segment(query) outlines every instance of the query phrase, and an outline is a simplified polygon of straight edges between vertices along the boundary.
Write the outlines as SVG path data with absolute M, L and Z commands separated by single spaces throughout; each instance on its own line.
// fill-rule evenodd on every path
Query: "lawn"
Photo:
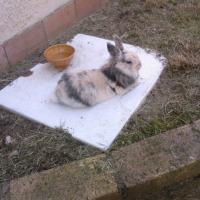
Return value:
M 0 90 L 38 63 L 44 60 L 43 53 L 48 46 L 61 43 L 65 43 L 74 37 L 76 34 L 81 33 L 108 39 L 112 39 L 113 33 L 121 36 L 124 43 L 128 43 L 144 48 L 147 52 L 156 51 L 158 58 L 161 54 L 166 57 L 168 61 L 167 65 L 155 87 L 147 97 L 145 102 L 131 118 L 113 144 L 111 151 L 144 139 L 150 137 L 195 121 L 200 119 L 200 9 L 200 0 L 112 0 L 90 16 L 81 21 L 56 38 L 48 45 L 37 50 L 33 55 L 11 68 L 11 71 L 0 73 Z M 0 108 L 0 183 L 4 183 L 16 178 L 42 171 L 80 159 L 93 156 L 103 152 L 73 139 L 61 126 L 56 129 L 51 129 L 42 125 L 33 122 Z M 5 143 L 6 136 L 11 136 L 11 142 L 8 146 Z

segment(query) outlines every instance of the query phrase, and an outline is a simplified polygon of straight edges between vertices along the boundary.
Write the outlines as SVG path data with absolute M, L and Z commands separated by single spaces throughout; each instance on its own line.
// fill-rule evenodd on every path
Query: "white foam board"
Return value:
M 75 109 L 65 106 L 52 103 L 49 100 L 49 95 L 54 91 L 58 81 L 62 75 L 67 69 L 61 71 L 61 70 L 56 69 L 49 63 L 37 65 L 30 70 L 34 73 L 26 78 L 22 76 L 17 79 L 0 91 L 0 106 L 6 109 L 25 117 L 29 119 L 53 128 L 60 127 L 67 130 L 75 138 L 85 143 L 106 151 L 110 146 L 132 114 L 133 114 L 143 101 L 156 82 L 164 67 L 163 61 L 165 61 L 164 56 L 157 60 L 155 53 L 148 53 L 143 49 L 128 44 L 124 44 L 125 48 L 137 53 L 142 63 L 142 67 L 139 72 L 140 76 L 140 85 L 130 92 L 122 96 L 117 96 L 107 101 L 92 107 L 80 109 Z M 107 42 L 115 43 L 112 41 L 81 34 L 77 34 L 69 44 L 75 47 L 76 51 L 74 58 L 69 67 L 78 67 L 88 69 L 95 69 L 101 67 L 109 57 L 109 53 L 107 51 Z

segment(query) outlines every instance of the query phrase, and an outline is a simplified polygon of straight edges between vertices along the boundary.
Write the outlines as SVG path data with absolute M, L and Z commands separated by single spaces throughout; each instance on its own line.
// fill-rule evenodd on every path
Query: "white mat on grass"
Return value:
M 81 109 L 75 109 L 51 103 L 48 99 L 49 95 L 55 89 L 57 82 L 65 71 L 57 70 L 49 63 L 37 65 L 30 70 L 34 73 L 27 77 L 20 77 L 14 81 L 9 85 L 0 91 L 0 106 L 6 109 L 32 120 L 53 128 L 60 127 L 67 130 L 75 138 L 83 142 L 103 150 L 107 150 L 110 146 L 130 117 L 141 104 L 158 79 L 161 72 L 163 70 L 165 58 L 161 57 L 157 60 L 155 53 L 150 54 L 143 49 L 128 44 L 124 44 L 125 49 L 131 50 L 137 53 L 142 63 L 142 67 L 139 71 L 141 84 L 133 90 L 123 96 L 117 96 L 107 101 L 92 107 Z M 108 40 L 81 34 L 78 34 L 69 44 L 75 47 L 76 51 L 75 55 L 70 67 L 78 67 L 88 69 L 92 69 L 101 67 L 109 57 L 109 53 L 107 51 L 107 42 L 115 43 Z

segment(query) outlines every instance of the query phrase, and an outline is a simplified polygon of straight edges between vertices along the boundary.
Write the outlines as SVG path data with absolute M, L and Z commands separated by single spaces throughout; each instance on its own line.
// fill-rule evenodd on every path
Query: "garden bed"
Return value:
M 49 45 L 39 49 L 32 55 L 9 70 L 0 74 L 0 90 L 31 68 L 40 62 L 44 61 L 43 52 L 49 46 L 60 43 L 65 43 L 79 33 L 85 34 L 108 39 L 112 39 L 112 34 L 117 34 L 122 37 L 124 43 L 132 44 L 144 48 L 148 51 L 154 50 L 168 59 L 168 63 L 157 84 L 137 113 L 133 115 L 116 140 L 110 150 L 111 151 L 146 138 L 189 123 L 192 123 L 200 118 L 200 42 L 199 38 L 200 32 L 200 2 L 193 0 L 138 0 L 134 1 L 129 0 L 111 1 L 93 14 L 75 25 L 52 41 Z M 57 129 L 51 129 L 42 125 L 33 122 L 0 108 L 0 138 L 3 142 L 0 148 L 0 183 L 8 182 L 16 178 L 42 171 L 77 160 L 97 155 L 102 153 L 100 150 L 93 148 L 75 140 L 59 126 Z M 6 145 L 5 140 L 6 136 L 12 136 L 12 144 Z M 13 151 L 17 152 L 15 155 L 8 157 Z

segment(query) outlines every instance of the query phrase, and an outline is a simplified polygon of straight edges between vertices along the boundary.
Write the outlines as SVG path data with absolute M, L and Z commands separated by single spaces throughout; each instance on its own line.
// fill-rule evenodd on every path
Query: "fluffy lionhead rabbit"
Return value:
M 107 43 L 107 49 L 110 54 L 110 58 L 105 65 L 98 69 L 89 70 L 74 68 L 67 71 L 61 78 L 58 82 L 55 93 L 55 97 L 54 101 L 58 103 L 64 104 L 74 108 L 78 108 L 92 106 L 99 103 L 107 100 L 117 95 L 121 95 L 126 93 L 131 90 L 139 84 L 138 80 L 137 80 L 139 76 L 138 72 L 141 67 L 141 62 L 137 55 L 130 51 L 124 49 L 120 36 L 114 35 L 113 38 L 115 42 L 115 46 L 110 43 Z

